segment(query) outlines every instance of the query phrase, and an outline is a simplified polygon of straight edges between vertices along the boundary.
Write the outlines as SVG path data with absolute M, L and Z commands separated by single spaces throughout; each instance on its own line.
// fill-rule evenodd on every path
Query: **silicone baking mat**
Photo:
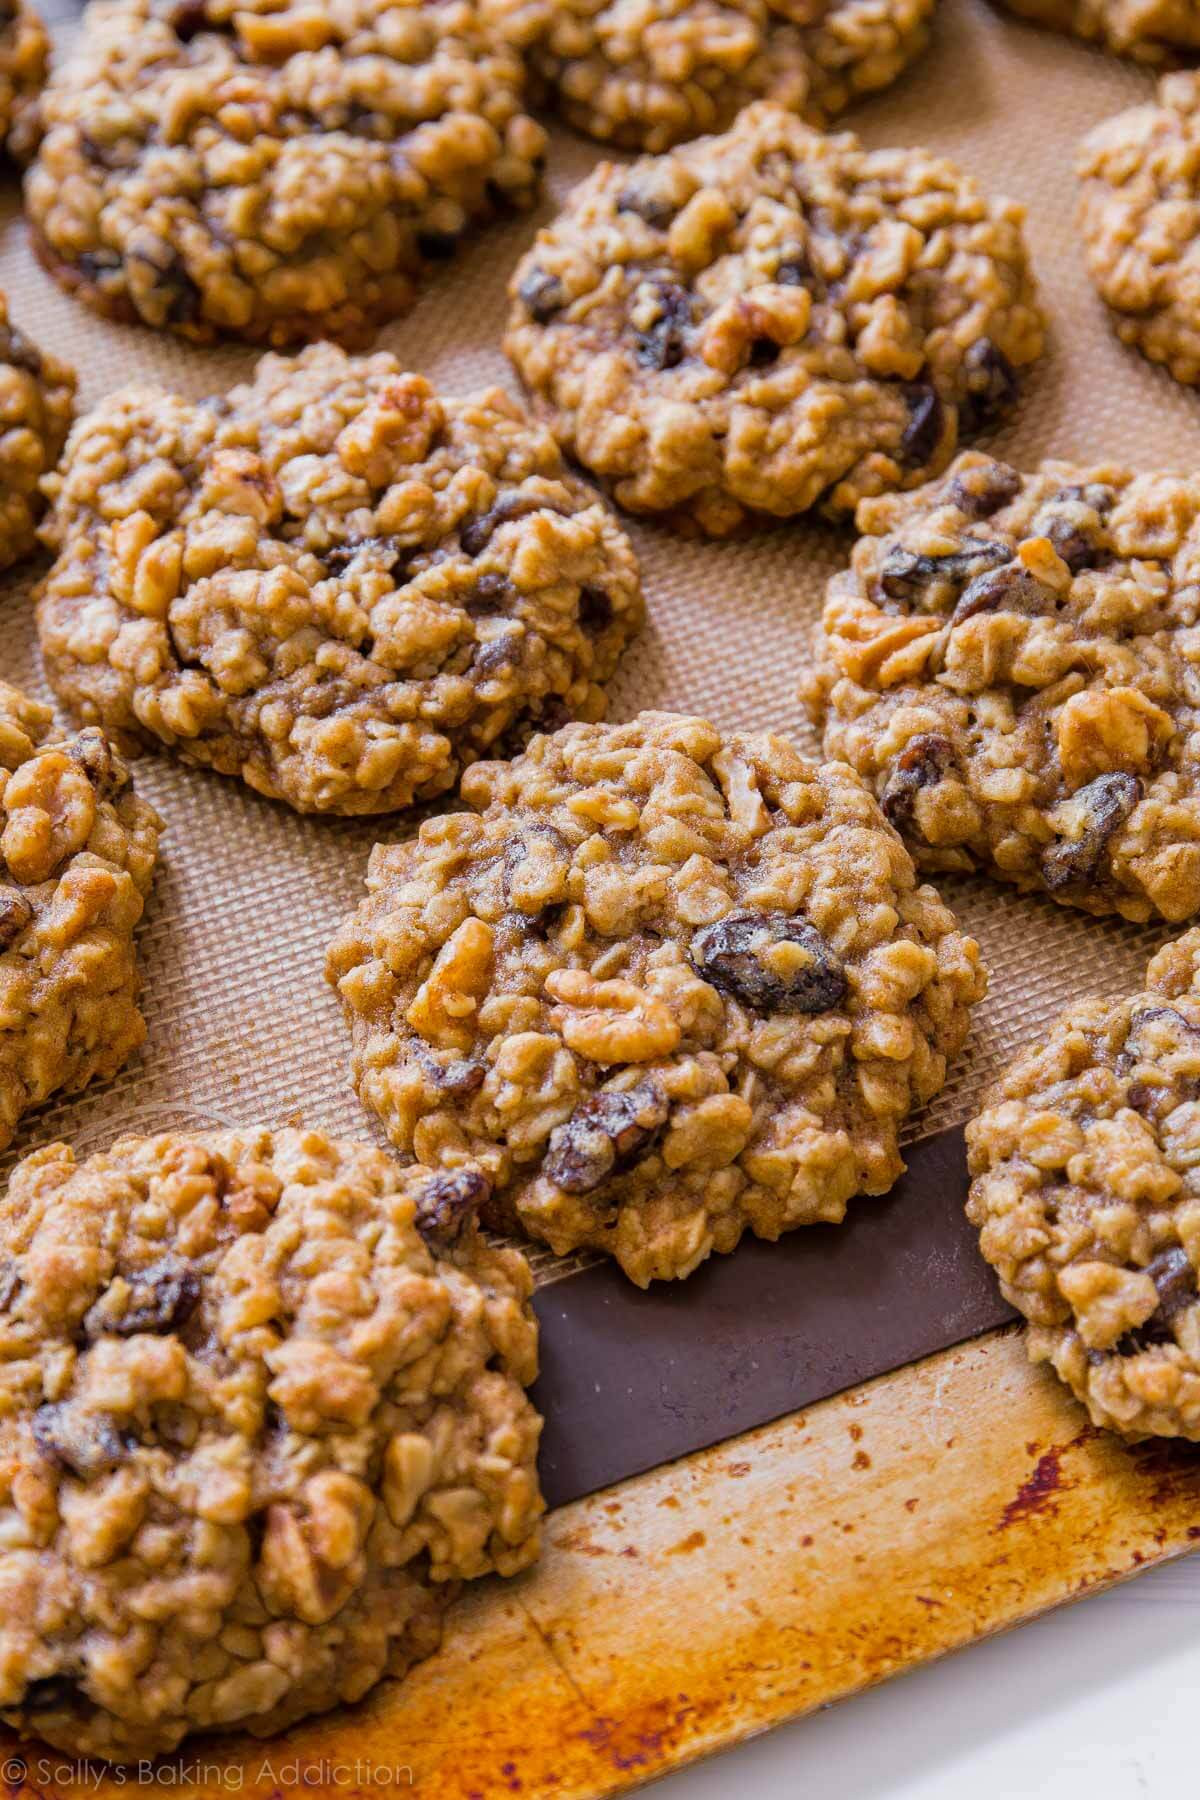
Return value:
M 1133 985 L 1158 935 L 973 881 L 953 880 L 943 891 L 981 943 L 993 980 L 968 1048 L 939 1102 L 912 1125 L 911 1173 L 886 1201 L 858 1201 L 846 1226 L 798 1232 L 778 1247 L 750 1244 L 677 1287 L 638 1294 L 607 1264 L 563 1263 L 535 1250 L 544 1343 L 541 1400 L 549 1419 L 542 1461 L 550 1500 L 559 1502 L 738 1432 L 986 1329 L 1007 1316 L 961 1216 L 964 1179 L 959 1125 L 994 1069 L 1072 996 Z M 359 897 L 371 843 L 406 830 L 403 818 L 361 823 L 301 819 L 222 779 L 150 754 L 137 764 L 137 785 L 167 819 L 164 859 L 141 936 L 149 1045 L 117 1082 L 29 1118 L 8 1161 L 57 1136 L 86 1154 L 125 1133 L 173 1126 L 303 1122 L 344 1134 L 377 1135 L 347 1085 L 347 1044 L 338 1006 L 321 977 L 325 943 Z M 1027 377 L 1019 415 L 992 443 L 1009 459 L 1122 457 L 1142 466 L 1190 467 L 1200 443 L 1195 397 L 1118 346 L 1088 285 L 1073 224 L 1072 155 L 1093 122 L 1150 94 L 1152 78 L 1064 39 L 1017 24 L 981 0 L 943 0 L 933 48 L 893 91 L 858 110 L 852 124 L 872 146 L 921 142 L 954 157 L 989 190 L 1022 200 L 1051 330 L 1047 357 Z M 650 524 L 631 523 L 649 600 L 650 626 L 628 654 L 612 690 L 611 715 L 621 719 L 649 705 L 701 712 L 723 726 L 788 730 L 813 747 L 793 695 L 826 578 L 848 554 L 849 535 L 802 521 L 736 544 L 692 544 Z M 11 178 L 0 211 L 0 278 L 17 324 L 79 369 L 83 406 L 119 384 L 153 381 L 199 396 L 246 376 L 255 358 L 239 348 L 198 351 L 141 330 L 103 324 L 57 290 L 34 263 Z M 530 217 L 490 229 L 435 278 L 414 313 L 385 330 L 379 342 L 449 392 L 512 379 L 499 349 L 507 275 L 538 224 Z M 34 570 L 0 588 L 0 672 L 44 696 L 29 602 Z M 600 155 L 595 146 L 556 132 L 544 215 Z

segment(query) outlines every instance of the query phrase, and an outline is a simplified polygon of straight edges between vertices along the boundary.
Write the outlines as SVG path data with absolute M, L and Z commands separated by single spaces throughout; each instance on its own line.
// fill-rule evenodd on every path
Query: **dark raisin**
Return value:
M 949 483 L 949 497 L 954 505 L 969 518 L 976 519 L 989 518 L 1010 503 L 1022 489 L 1022 478 L 1019 472 L 1005 463 L 994 461 L 965 470 Z
M 134 250 L 129 252 L 129 261 L 138 262 L 152 271 L 154 287 L 166 300 L 161 316 L 166 324 L 185 325 L 194 322 L 201 312 L 202 290 L 189 273 L 182 257 L 173 250 L 159 262 Z
M 38 1678 L 27 1684 L 20 1702 L 21 1710 L 31 1714 L 55 1711 L 65 1708 L 76 1708 L 81 1698 L 81 1691 L 76 1681 L 66 1675 L 55 1675 Z
M 128 772 L 115 756 L 107 739 L 98 728 L 87 728 L 79 733 L 67 746 L 69 755 L 84 770 L 97 794 L 102 798 L 113 797 L 128 786 L 130 778 Z
M 1101 566 L 1112 558 L 1104 539 L 1101 521 L 1116 499 L 1112 490 L 1099 484 L 1062 488 L 1033 520 L 1033 534 L 1047 537 L 1060 557 L 1074 573 Z
M 44 361 L 39 349 L 15 326 L 4 326 L 0 331 L 0 360 L 36 376 L 41 376 L 44 366 Z
M 1175 1007 L 1157 1005 L 1140 1008 L 1131 1015 L 1123 1047 L 1116 1060 L 1115 1071 L 1120 1076 L 1128 1075 L 1140 1062 L 1153 1059 L 1141 1040 L 1147 1026 L 1157 1026 L 1160 1051 L 1164 1046 L 1168 1052 L 1177 1047 L 1169 1039 L 1184 1040 L 1200 1038 L 1200 1026 L 1189 1019 Z M 1184 1098 L 1195 1098 L 1188 1090 L 1198 1084 L 1175 1075 L 1149 1088 L 1144 1084 L 1133 1084 L 1146 1090 L 1135 1099 L 1132 1087 L 1127 1098 L 1131 1106 L 1148 1114 L 1169 1111 Z
M 22 1290 L 23 1285 L 15 1264 L 6 1260 L 0 1263 L 0 1314 L 7 1313 Z
M 560 513 L 562 509 L 532 494 L 523 493 L 518 490 L 509 493 L 495 504 L 488 512 L 466 523 L 460 530 L 460 545 L 465 554 L 474 557 L 482 553 L 497 530 L 503 525 L 544 510 Z
M 663 229 L 671 223 L 678 210 L 674 202 L 650 189 L 631 184 L 619 192 L 615 204 L 618 213 L 632 213 L 656 229 Z
M 118 1431 L 110 1416 L 86 1413 L 65 1403 L 41 1405 L 33 1415 L 32 1430 L 35 1443 L 42 1457 L 84 1480 L 108 1472 L 124 1460 L 130 1446 Z
M 480 575 L 469 592 L 463 598 L 464 609 L 471 617 L 488 616 L 504 612 L 515 597 L 515 592 L 505 577 L 496 571 L 487 571 Z
M 370 551 L 369 567 L 382 566 L 388 573 L 394 573 L 406 560 L 406 550 L 392 537 L 373 538 L 360 534 L 353 534 L 343 541 L 332 545 L 320 554 L 320 560 L 330 575 L 336 577 L 343 575 L 363 550 Z
M 1039 616 L 1053 611 L 1056 603 L 1053 593 L 1045 587 L 1020 563 L 1014 561 L 979 576 L 964 589 L 949 622 L 954 626 L 982 613 L 1013 612 L 1028 616 Z
M 551 1133 L 542 1171 L 548 1179 L 565 1192 L 575 1194 L 590 1193 L 611 1176 L 624 1172 L 643 1159 L 660 1137 L 669 1116 L 669 1102 L 658 1084 L 648 1079 L 625 1091 L 601 1090 L 582 1103 L 568 1119 Z
M 417 247 L 420 254 L 429 261 L 446 261 L 453 257 L 458 245 L 459 238 L 457 233 L 426 229 L 417 232 Z
M 566 292 L 560 280 L 535 265 L 523 276 L 518 286 L 518 296 L 535 322 L 546 323 L 567 304 Z
M 906 393 L 909 416 L 901 437 L 900 452 L 902 460 L 910 467 L 920 468 L 931 462 L 941 442 L 945 424 L 945 415 L 941 399 L 935 388 L 928 384 L 919 384 L 909 388 Z
M 11 947 L 21 936 L 33 919 L 33 908 L 23 894 L 17 888 L 7 885 L 0 885 L 0 953 Z
M 690 961 L 704 980 L 758 1012 L 816 1014 L 837 1007 L 845 996 L 848 981 L 842 962 L 816 928 L 804 920 L 786 914 L 734 913 L 696 933 L 691 944 Z M 778 945 L 796 945 L 804 954 L 801 959 L 777 954 Z
M 1152 1345 L 1174 1342 L 1174 1323 L 1178 1316 L 1194 1304 L 1198 1297 L 1195 1272 L 1187 1252 L 1179 1245 L 1156 1255 L 1143 1272 L 1151 1277 L 1159 1296 L 1159 1303 L 1154 1313 L 1138 1327 L 1124 1336 L 1115 1347 L 1118 1355 L 1134 1355 Z
M 1093 884 L 1100 874 L 1108 844 L 1131 815 L 1143 795 L 1143 783 L 1136 777 L 1126 772 L 1111 772 L 1098 777 L 1074 795 L 1073 801 L 1078 811 L 1079 835 L 1060 840 L 1043 853 L 1041 866 L 1044 882 L 1052 893 L 1075 885 Z
M 606 591 L 594 586 L 584 586 L 580 592 L 578 607 L 578 617 L 581 627 L 591 635 L 596 635 L 608 628 L 613 618 L 613 608 L 611 600 Z
M 432 1248 L 445 1249 L 456 1243 L 470 1223 L 474 1221 L 491 1195 L 490 1183 L 481 1172 L 471 1169 L 460 1169 L 435 1175 L 422 1189 L 417 1198 L 416 1225 L 423 1239 Z
M 1019 396 L 1019 384 L 1015 369 L 1005 354 L 990 340 L 985 338 L 977 341 L 968 351 L 964 360 L 964 375 L 966 394 L 960 409 L 963 432 L 972 433 L 985 429 L 1012 410 Z
M 122 259 L 113 251 L 84 251 L 75 259 L 78 270 L 85 281 L 95 283 L 105 276 L 113 274 L 122 268 Z
M 1003 545 L 983 539 L 967 538 L 959 550 L 940 555 L 919 554 L 895 545 L 885 556 L 878 578 L 878 587 L 887 598 L 908 602 L 921 602 L 924 610 L 935 611 L 977 574 L 1008 561 L 1011 553 Z
M 806 250 L 802 247 L 796 247 L 784 252 L 774 274 L 775 283 L 786 286 L 814 287 L 820 284 Z
M 168 15 L 168 23 L 181 42 L 188 43 L 209 26 L 206 0 L 176 0 Z
M 89 1336 L 112 1335 L 127 1337 L 143 1333 L 166 1334 L 182 1330 L 200 1302 L 200 1283 L 196 1272 L 174 1258 L 165 1257 L 128 1279 L 132 1292 L 126 1311 L 119 1315 L 109 1312 L 102 1301 L 91 1308 L 84 1320 L 84 1329 Z
M 516 667 L 521 661 L 523 638 L 520 633 L 509 631 L 478 645 L 471 657 L 471 667 L 478 676 L 493 676 Z
M 956 765 L 955 751 L 949 740 L 938 733 L 921 733 L 910 739 L 893 763 L 881 797 L 881 808 L 891 824 L 904 835 L 912 834 L 915 828 L 914 809 L 917 796 L 923 789 L 939 784 Z
M 691 323 L 691 299 L 686 290 L 674 283 L 658 283 L 659 317 L 650 328 L 637 334 L 637 360 L 643 367 L 665 372 L 676 367 L 685 359 L 687 352 L 686 332 Z

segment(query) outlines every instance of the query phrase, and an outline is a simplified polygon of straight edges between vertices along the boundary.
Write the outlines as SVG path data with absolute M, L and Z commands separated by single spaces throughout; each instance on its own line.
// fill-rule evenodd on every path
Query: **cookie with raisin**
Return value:
M 230 336 L 278 346 L 328 337 L 359 344 L 409 306 L 429 265 L 450 256 L 461 238 L 498 209 L 530 204 L 539 184 L 546 135 L 523 111 L 521 58 L 481 20 L 478 0 L 343 0 L 317 7 L 298 0 L 99 0 L 88 8 L 79 40 L 49 83 L 39 104 L 44 135 L 26 181 L 26 205 L 37 253 L 59 284 L 106 317 L 175 332 L 195 343 Z
M 862 497 L 918 485 L 949 462 L 959 441 L 1001 418 L 1017 401 L 1021 371 L 1041 354 L 1044 327 L 1024 242 L 1021 207 L 989 199 L 955 165 L 920 149 L 867 150 L 851 135 L 825 136 L 776 104 L 747 107 L 730 131 L 627 166 L 602 164 L 578 186 L 515 271 L 506 349 L 540 413 L 563 444 L 627 508 L 716 536 L 816 509 L 845 516 Z
M 6 297 L 0 292 L 0 416 L 4 424 L 0 436 L 0 571 L 28 557 L 37 547 L 36 527 L 45 505 L 40 481 L 55 467 L 66 440 L 74 408 L 76 381 L 74 370 L 38 346 L 9 320 Z
M 1111 53 L 1151 65 L 1173 62 L 1183 55 L 1200 53 L 1200 13 L 1193 0 L 1003 0 L 1010 10 L 1027 20 L 1078 37 Z
M 464 765 L 515 741 L 549 718 L 598 717 L 619 655 L 644 618 L 639 573 L 629 542 L 598 495 L 568 470 L 553 437 L 500 388 L 446 400 L 385 352 L 359 359 L 322 344 L 291 358 L 265 356 L 250 383 L 203 402 L 143 387 L 112 395 L 74 429 L 59 473 L 46 484 L 54 503 L 42 532 L 58 558 L 42 587 L 37 622 L 47 675 L 69 710 L 125 743 L 164 747 L 307 813 L 372 814 L 404 808 L 450 790 Z
M 153 879 L 162 820 L 134 792 L 127 769 L 101 731 L 89 728 L 65 739 L 54 736 L 51 712 L 0 680 L 0 1152 L 10 1143 L 24 1114 L 59 1093 L 73 1093 L 116 1074 L 143 1043 L 147 1031 L 138 1004 L 141 983 L 133 938 Z
M 742 106 L 758 98 L 774 99 L 821 126 L 860 96 L 891 84 L 924 47 L 935 0 L 720 0 L 642 0 L 634 7 L 614 0 L 485 0 L 486 13 L 506 38 L 522 49 L 542 93 L 574 127 L 599 140 L 624 149 L 658 152 L 695 136 L 729 126 Z
M 978 870 L 1096 914 L 1182 922 L 1200 912 L 1200 781 L 1193 751 L 1198 719 L 1194 674 L 1195 560 L 1200 547 L 1200 487 L 1192 477 L 1049 461 L 1028 474 L 972 452 L 920 493 L 863 503 L 851 566 L 831 581 L 802 695 L 823 731 L 825 753 L 846 760 L 868 782 L 923 869 Z
M 0 1207 L 0 1581 L 0 1719 L 68 1754 L 124 1763 L 171 1751 L 189 1734 L 238 1729 L 261 1737 L 366 1693 L 384 1676 L 398 1677 L 438 1647 L 444 1613 L 463 1581 L 522 1570 L 536 1558 L 541 1501 L 535 1461 L 541 1422 L 524 1392 L 537 1372 L 530 1268 L 517 1250 L 488 1248 L 474 1224 L 486 1183 L 477 1171 L 401 1170 L 378 1149 L 332 1140 L 316 1130 L 259 1130 L 131 1137 L 82 1162 L 62 1143 L 37 1151 L 14 1170 Z
M 882 1194 L 902 1171 L 898 1134 L 911 1113 L 939 1090 L 985 984 L 976 949 L 931 887 L 919 885 L 910 858 L 862 782 L 842 764 L 809 765 L 783 737 L 722 733 L 701 718 L 648 712 L 621 726 L 576 724 L 535 740 L 516 761 L 480 763 L 467 772 L 461 793 L 472 809 L 425 822 L 415 838 L 375 849 L 364 903 L 331 945 L 327 966 L 352 1030 L 354 1084 L 400 1150 L 434 1166 L 471 1157 L 491 1179 L 490 1218 L 566 1253 L 585 1246 L 609 1253 L 637 1284 L 688 1276 L 710 1253 L 731 1251 L 746 1230 L 770 1241 L 802 1224 L 841 1220 L 855 1194 Z
M 38 12 L 24 0 L 0 0 L 0 140 L 11 157 L 18 162 L 26 162 L 36 147 L 41 127 L 39 97 L 47 76 L 50 58 L 50 39 Z
M 1193 929 L 1151 958 L 1142 991 L 1131 996 L 1083 1001 L 1071 1006 L 1004 1074 L 967 1130 L 972 1185 L 967 1210 L 1008 1301 L 1030 1321 L 1026 1339 L 1031 1360 L 1049 1363 L 1087 1409 L 1094 1423 L 1135 1439 L 1150 1436 L 1200 1438 L 1200 1186 L 1196 1145 L 1200 1118 L 1200 930 Z

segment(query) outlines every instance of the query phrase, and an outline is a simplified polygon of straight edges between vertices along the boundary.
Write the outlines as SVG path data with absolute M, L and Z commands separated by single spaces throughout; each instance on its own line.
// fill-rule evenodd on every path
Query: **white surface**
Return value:
M 891 1682 L 667 1779 L 652 1788 L 658 1800 L 930 1800 L 1132 1800 L 1197 1795 L 1197 1719 L 1200 1690 L 1200 1555 L 1156 1571 Z

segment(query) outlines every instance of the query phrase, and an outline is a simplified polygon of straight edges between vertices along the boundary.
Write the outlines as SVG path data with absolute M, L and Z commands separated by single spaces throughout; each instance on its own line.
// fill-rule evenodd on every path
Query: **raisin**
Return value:
M 487 571 L 480 575 L 469 592 L 463 598 L 464 610 L 473 617 L 494 615 L 505 611 L 516 595 L 510 584 L 504 576 L 494 571 Z
M 420 254 L 428 261 L 446 261 L 453 257 L 458 245 L 459 237 L 457 233 L 425 229 L 417 233 L 417 247 Z
M 417 1200 L 416 1224 L 422 1238 L 431 1249 L 445 1249 L 457 1242 L 470 1223 L 474 1221 L 490 1196 L 491 1185 L 482 1173 L 471 1169 L 461 1169 L 436 1175 L 422 1188 Z
M 1111 508 L 1115 497 L 1112 490 L 1100 484 L 1064 488 L 1034 517 L 1033 534 L 1047 537 L 1060 557 L 1073 573 L 1100 566 L 1111 559 L 1111 553 L 1103 540 L 1101 520 Z M 1069 513 L 1057 510 L 1064 506 L 1072 507 Z
M 38 1678 L 27 1684 L 20 1703 L 21 1709 L 29 1714 L 77 1707 L 81 1697 L 81 1692 L 76 1681 L 62 1674 Z
M 7 885 L 0 885 L 0 953 L 11 947 L 21 936 L 33 919 L 33 908 L 23 894 L 17 888 Z
M 0 1264 L 0 1314 L 7 1313 L 22 1290 L 23 1285 L 15 1264 L 6 1260 Z
M 115 756 L 107 739 L 98 728 L 87 728 L 76 735 L 67 747 L 70 757 L 83 769 L 97 794 L 102 798 L 110 798 L 128 787 L 130 778 L 128 772 Z
M 637 334 L 637 361 L 645 368 L 661 371 L 673 369 L 685 359 L 687 352 L 686 332 L 691 323 L 691 300 L 688 292 L 677 284 L 663 282 L 658 284 L 659 317 L 649 329 Z
M 941 399 L 935 388 L 928 384 L 919 384 L 909 388 L 906 393 L 909 416 L 901 437 L 900 448 L 901 459 L 909 466 L 919 468 L 930 463 L 942 439 L 945 422 L 945 415 Z
M 135 251 L 130 251 L 130 260 L 141 264 L 151 270 L 155 288 L 166 297 L 163 317 L 165 324 L 184 325 L 194 322 L 201 312 L 202 290 L 189 273 L 179 252 L 171 251 L 160 263 Z
M 663 229 L 671 223 L 678 210 L 674 202 L 650 189 L 631 184 L 618 194 L 615 205 L 617 213 L 632 213 L 656 229 Z
M 967 538 L 960 550 L 940 555 L 927 555 L 909 551 L 897 546 L 888 552 L 879 571 L 878 586 L 887 598 L 908 602 L 924 602 L 924 610 L 939 610 L 939 603 L 944 597 L 939 590 L 947 586 L 953 593 L 982 572 L 1008 561 L 1011 553 L 1003 545 L 983 539 Z
M 124 1337 L 145 1333 L 166 1334 L 183 1329 L 200 1302 L 200 1282 L 196 1273 L 178 1260 L 165 1257 L 129 1279 L 132 1295 L 126 1311 L 119 1315 L 109 1312 L 100 1301 L 85 1315 L 84 1328 L 88 1336 L 114 1335 Z
M 1151 1277 L 1159 1296 L 1159 1303 L 1154 1313 L 1138 1327 L 1124 1336 L 1115 1347 L 1118 1355 L 1126 1356 L 1136 1354 L 1151 1345 L 1174 1342 L 1174 1323 L 1178 1316 L 1194 1304 L 1198 1297 L 1195 1273 L 1187 1253 L 1180 1245 L 1159 1253 L 1148 1265 L 1144 1272 Z
M 990 517 L 1007 505 L 1017 496 L 1022 486 L 1021 474 L 1006 463 L 994 461 L 965 471 L 951 480 L 949 487 L 949 497 L 954 505 L 968 517 L 978 520 Z
M 41 1405 L 33 1415 L 32 1430 L 35 1443 L 41 1455 L 56 1466 L 84 1479 L 109 1472 L 125 1459 L 131 1444 L 117 1430 L 113 1419 L 106 1415 L 88 1415 L 64 1403 Z
M 209 27 L 206 0 L 178 0 L 168 14 L 168 24 L 182 43 L 189 43 L 202 31 Z
M 561 514 L 562 509 L 534 495 L 513 491 L 500 500 L 486 513 L 466 523 L 460 530 L 460 545 L 465 554 L 472 557 L 480 555 L 501 526 L 544 510 Z
M 482 643 L 476 649 L 471 658 L 471 667 L 476 674 L 484 677 L 493 676 L 514 668 L 520 663 L 523 639 L 520 633 L 510 631 Z
M 977 577 L 964 590 L 950 618 L 950 625 L 955 626 L 982 613 L 995 612 L 1013 612 L 1028 616 L 1042 615 L 1054 610 L 1055 602 L 1052 592 L 1041 584 L 1023 565 L 1013 561 Z
M 320 553 L 320 559 L 330 575 L 335 577 L 342 576 L 363 550 L 372 552 L 370 566 L 374 567 L 381 563 L 387 572 L 394 573 L 406 560 L 406 550 L 392 537 L 373 538 L 362 534 L 355 534 Z
M 1130 1018 L 1124 1045 L 1115 1062 L 1115 1071 L 1120 1076 L 1128 1075 L 1139 1063 L 1148 1058 L 1142 1042 L 1142 1032 L 1147 1025 L 1158 1024 L 1167 1028 L 1168 1035 L 1184 1040 L 1200 1038 L 1200 1028 L 1174 1007 L 1158 1005 L 1139 1008 Z M 1185 1097 L 1194 1098 L 1194 1094 L 1182 1092 L 1198 1084 L 1176 1078 L 1154 1086 L 1135 1098 L 1131 1088 L 1128 1103 L 1139 1111 L 1169 1111 Z
M 598 1092 L 579 1105 L 569 1119 L 551 1133 L 542 1173 L 566 1193 L 577 1194 L 590 1193 L 612 1175 L 623 1173 L 643 1159 L 657 1142 L 669 1117 L 669 1103 L 661 1088 L 654 1081 L 644 1081 L 629 1090 Z
M 784 252 L 774 274 L 774 280 L 777 285 L 804 287 L 818 290 L 822 282 L 813 267 L 807 252 L 803 247 L 796 247 Z
M 911 834 L 915 829 L 914 810 L 917 793 L 941 782 L 956 764 L 954 748 L 948 739 L 938 733 L 922 733 L 911 738 L 893 764 L 881 796 L 881 808 L 890 823 L 902 834 Z
M 578 607 L 578 619 L 582 628 L 591 635 L 596 635 L 607 629 L 613 618 L 613 609 L 610 597 L 603 589 L 593 586 L 584 586 L 580 592 Z
M 43 373 L 44 363 L 41 353 L 21 331 L 13 326 L 4 326 L 0 331 L 0 360 L 38 377 Z
M 848 988 L 844 966 L 818 930 L 806 921 L 782 914 L 734 913 L 695 934 L 689 956 L 695 971 L 713 986 L 761 1013 L 817 1014 L 839 1006 Z M 802 961 L 771 955 L 780 944 L 796 944 L 806 955 Z
M 1019 384 L 1015 369 L 1005 354 L 989 339 L 983 338 L 972 345 L 963 360 L 966 394 L 960 409 L 964 432 L 974 433 L 989 426 L 1011 411 L 1019 396 Z
M 517 288 L 518 296 L 536 323 L 546 323 L 567 304 L 566 292 L 560 280 L 535 265 L 522 278 Z
M 1143 783 L 1136 777 L 1126 772 L 1111 772 L 1098 777 L 1072 796 L 1082 811 L 1082 827 L 1078 837 L 1059 841 L 1043 853 L 1041 866 L 1045 886 L 1053 893 L 1074 885 L 1094 883 L 1099 875 L 1108 844 L 1133 812 L 1143 795 Z

